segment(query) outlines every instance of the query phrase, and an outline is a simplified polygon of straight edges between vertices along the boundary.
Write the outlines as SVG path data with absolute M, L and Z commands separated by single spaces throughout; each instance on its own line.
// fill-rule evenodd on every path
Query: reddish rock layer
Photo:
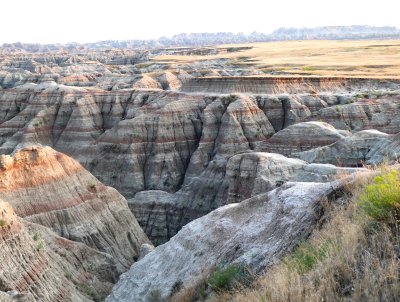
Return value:
M 131 265 L 138 255 L 141 244 L 149 242 L 127 206 L 126 200 L 114 189 L 105 186 L 83 168 L 80 164 L 68 157 L 47 147 L 33 147 L 18 151 L 12 156 L 0 156 L 0 164 L 2 172 L 0 178 L 0 195 L 12 204 L 17 214 L 29 221 L 48 227 L 61 236 L 76 241 L 83 242 L 88 246 L 112 256 L 116 261 L 118 271 L 122 272 Z
M 84 294 L 79 292 L 72 281 L 65 276 L 65 272 L 59 262 L 65 261 L 50 249 L 46 248 L 44 241 L 29 230 L 19 218 L 15 215 L 11 206 L 7 203 L 0 201 L 0 215 L 1 219 L 0 234 L 0 291 L 5 292 L 14 290 L 20 292 L 25 297 L 26 301 L 55 302 L 66 302 L 91 301 Z

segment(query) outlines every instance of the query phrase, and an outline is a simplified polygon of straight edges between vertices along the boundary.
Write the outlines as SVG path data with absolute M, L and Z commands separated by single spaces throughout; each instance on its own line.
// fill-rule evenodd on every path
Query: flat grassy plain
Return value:
M 400 78 L 400 40 L 394 40 L 334 41 L 330 40 L 315 40 L 311 41 L 294 41 L 238 44 L 215 46 L 220 52 L 213 55 L 163 55 L 152 58 L 153 62 L 172 64 L 189 64 L 198 61 L 208 60 L 229 59 L 225 64 L 246 65 L 251 65 L 264 72 L 266 76 L 273 76 L 279 74 L 285 75 L 314 76 L 372 77 L 387 78 Z M 232 50 L 243 47 L 250 48 L 237 51 Z

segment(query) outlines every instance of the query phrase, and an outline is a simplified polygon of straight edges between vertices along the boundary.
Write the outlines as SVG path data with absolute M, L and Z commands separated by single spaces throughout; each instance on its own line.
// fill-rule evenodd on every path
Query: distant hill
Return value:
M 77 43 L 59 44 L 49 44 L 15 43 L 3 44 L 0 48 L 0 53 L 6 51 L 48 52 L 65 50 L 70 51 L 82 51 L 86 49 L 102 49 L 119 48 L 142 49 L 151 49 L 173 47 L 187 47 L 242 43 L 260 42 L 294 40 L 317 40 L 321 39 L 336 40 L 352 40 L 375 39 L 400 39 L 400 30 L 395 27 L 386 26 L 382 27 L 357 25 L 353 26 L 330 26 L 310 28 L 280 28 L 269 34 L 254 32 L 250 34 L 225 32 L 213 33 L 183 33 L 175 35 L 172 38 L 162 37 L 158 39 L 146 40 L 126 40 L 122 41 L 114 40 L 110 40 L 81 44 Z
M 280 28 L 274 31 L 270 36 L 273 40 L 303 40 L 326 39 L 353 39 L 357 40 L 368 39 L 400 39 L 400 30 L 395 27 L 383 26 L 385 27 L 377 27 L 356 25 L 354 26 L 333 26 L 309 28 Z

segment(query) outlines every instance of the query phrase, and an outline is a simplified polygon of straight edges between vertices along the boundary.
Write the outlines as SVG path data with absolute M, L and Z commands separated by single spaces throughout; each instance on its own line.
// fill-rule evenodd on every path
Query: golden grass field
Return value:
M 373 77 L 396 78 L 400 77 L 400 41 L 390 40 L 344 41 L 291 41 L 225 45 L 215 46 L 221 50 L 221 54 L 203 56 L 199 55 L 166 55 L 154 57 L 152 61 L 171 64 L 178 63 L 192 63 L 196 61 L 219 59 L 230 59 L 230 64 L 250 64 L 263 71 L 268 75 L 271 71 L 291 75 L 339 76 L 352 77 Z M 253 47 L 249 49 L 233 52 L 223 52 L 222 50 L 230 47 Z

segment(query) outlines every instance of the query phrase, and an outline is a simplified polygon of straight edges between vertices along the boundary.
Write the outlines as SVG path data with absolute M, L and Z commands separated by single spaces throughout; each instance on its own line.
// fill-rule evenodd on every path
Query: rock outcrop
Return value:
M 370 98 L 367 94 L 367 98 L 359 99 L 353 103 L 321 109 L 316 116 L 311 119 L 322 120 L 332 125 L 337 129 L 349 130 L 354 131 L 359 131 L 369 129 L 373 129 L 390 134 L 395 134 L 399 132 L 400 118 L 397 113 L 400 108 L 400 98 L 397 96 L 387 96 Z
M 72 272 L 73 268 L 61 257 L 45 246 L 43 240 L 35 233 L 31 231 L 24 224 L 22 220 L 15 215 L 10 204 L 0 201 L 0 244 L 1 248 L 0 257 L 0 300 L 20 301 L 55 302 L 64 302 L 68 301 L 72 302 L 91 301 L 91 299 L 79 291 L 75 286 L 72 280 L 66 274 Z
M 399 133 L 391 137 L 387 140 L 381 141 L 374 145 L 372 149 L 369 151 L 368 156 L 367 164 L 379 164 L 383 162 L 392 163 L 398 161 L 400 157 L 400 131 Z
M 378 163 L 385 161 L 385 155 L 391 151 L 389 151 L 385 154 L 380 154 L 386 150 L 392 150 L 395 152 L 396 148 L 387 148 L 390 143 L 394 143 L 393 136 L 386 134 L 376 130 L 364 130 L 337 141 L 331 145 L 313 149 L 308 151 L 293 154 L 293 156 L 297 157 L 310 163 L 327 163 L 340 166 L 356 167 L 365 164 L 370 161 L 371 157 L 375 155 L 375 162 Z
M 81 242 L 94 249 L 108 254 L 114 258 L 118 272 L 124 272 L 138 257 L 141 244 L 149 242 L 127 205 L 126 201 L 115 189 L 105 186 L 89 173 L 77 162 L 65 155 L 55 151 L 48 147 L 37 146 L 20 150 L 11 156 L 0 156 L 0 196 L 12 205 L 17 215 L 30 222 L 36 223 L 47 227 L 59 235 L 70 240 Z
M 119 281 L 106 301 L 110 302 L 147 301 L 153 292 L 157 292 L 161 299 L 168 299 L 177 291 L 183 289 L 207 276 L 215 267 L 221 265 L 225 267 L 233 264 L 246 266 L 254 273 L 259 272 L 277 261 L 293 248 L 298 240 L 306 238 L 317 224 L 321 214 L 323 201 L 337 191 L 338 185 L 331 183 L 288 183 L 271 192 L 258 195 L 238 204 L 231 204 L 220 208 L 203 217 L 196 220 L 183 227 L 181 231 L 167 243 L 158 247 L 152 252 L 148 254 L 140 261 L 134 264 L 128 272 L 122 275 Z
M 323 146 L 329 145 L 345 137 L 350 135 L 350 133 L 346 131 L 341 131 L 326 123 L 322 122 L 305 122 L 292 125 L 278 132 L 269 139 L 261 149 L 266 152 L 277 153 L 289 156 L 293 153 L 312 149 Z
M 346 135 L 344 131 L 338 131 L 318 122 L 293 126 L 307 120 L 330 120 L 336 128 L 346 129 L 341 115 L 336 113 L 336 108 L 350 112 L 359 110 L 368 111 L 371 121 L 349 128 L 354 130 L 380 126 L 374 121 L 380 121 L 381 132 L 396 133 L 400 131 L 400 127 L 393 112 L 397 102 L 395 97 L 378 98 L 371 103 L 359 101 L 355 103 L 342 105 L 344 98 L 342 94 L 244 95 L 212 95 L 201 93 L 186 93 L 169 91 L 124 89 L 108 91 L 97 87 L 74 87 L 57 84 L 53 81 L 39 84 L 24 84 L 12 89 L 5 89 L 0 92 L 0 152 L 7 155 L 16 149 L 34 144 L 48 145 L 76 159 L 104 183 L 114 187 L 127 198 L 131 198 L 138 192 L 145 190 L 161 190 L 173 193 L 205 171 L 212 174 L 225 168 L 227 158 L 239 152 L 251 150 L 262 151 L 272 151 L 288 155 L 289 150 L 300 151 L 296 144 L 308 149 L 332 142 L 341 135 Z M 315 132 L 313 138 L 314 146 L 301 130 L 302 125 L 315 126 L 324 133 L 332 136 L 326 141 Z M 292 146 L 288 143 L 285 149 L 280 148 L 285 137 L 293 141 Z M 291 125 L 295 128 L 281 132 Z M 354 121 L 359 117 L 355 115 L 350 118 Z
M 156 245 L 164 243 L 183 226 L 192 220 L 202 216 L 215 209 L 226 204 L 239 202 L 246 199 L 272 190 L 289 181 L 316 182 L 329 182 L 351 174 L 363 171 L 363 169 L 341 168 L 332 165 L 316 164 L 308 164 L 304 161 L 283 156 L 278 154 L 257 152 L 246 152 L 229 157 L 225 168 L 218 173 L 208 173 L 213 170 L 207 170 L 174 194 L 163 191 L 144 191 L 137 193 L 133 199 L 129 199 L 128 203 L 147 235 Z

